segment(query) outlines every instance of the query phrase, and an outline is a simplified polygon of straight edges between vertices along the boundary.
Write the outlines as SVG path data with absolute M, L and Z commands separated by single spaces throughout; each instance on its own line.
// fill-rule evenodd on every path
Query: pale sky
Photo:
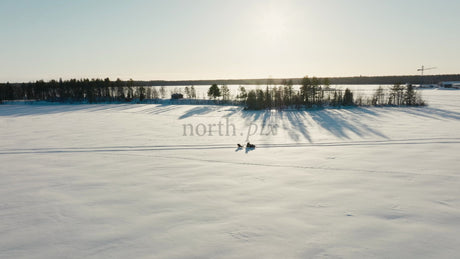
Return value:
M 0 0 L 0 82 L 13 82 L 34 81 L 40 79 L 98 78 L 150 80 L 221 79 L 320 76 L 394 75 L 415 74 L 420 66 L 437 67 L 425 74 L 441 74 L 460 73 L 460 0 L 343 0 L 268 1 L 236 0 L 163 0 Z

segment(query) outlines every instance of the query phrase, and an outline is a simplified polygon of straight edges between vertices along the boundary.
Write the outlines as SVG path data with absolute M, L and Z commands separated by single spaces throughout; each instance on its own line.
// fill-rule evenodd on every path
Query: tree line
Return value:
M 443 74 L 439 75 L 410 75 L 388 76 L 363 76 L 343 77 L 317 78 L 320 80 L 329 80 L 330 84 L 339 85 L 346 85 L 367 84 L 382 85 L 403 84 L 407 83 L 414 84 L 436 84 L 443 81 L 460 81 L 460 74 Z M 133 81 L 132 79 L 125 81 L 118 79 L 119 83 L 126 84 L 130 81 L 137 86 L 142 86 L 146 87 L 151 86 L 163 86 L 206 85 L 218 84 L 219 85 L 262 85 L 266 84 L 270 85 L 274 84 L 279 85 L 286 81 L 292 81 L 294 85 L 298 85 L 302 83 L 303 78 L 289 78 L 285 79 L 281 78 L 260 78 L 256 79 L 228 79 L 206 80 L 178 80 L 174 81 L 158 80 L 153 80 L 147 81 L 137 80 Z M 21 85 L 21 83 L 15 83 L 9 85 Z M 97 81 L 102 79 L 93 79 Z M 24 83 L 27 84 L 34 84 L 32 83 Z M 0 84 L 0 86 L 5 84 Z
M 342 90 L 331 88 L 329 79 L 303 77 L 299 89 L 294 88 L 294 80 L 283 80 L 281 85 L 276 86 L 273 81 L 271 86 L 267 85 L 264 89 L 252 89 L 247 91 L 244 86 L 240 86 L 237 95 L 233 97 L 227 85 L 218 86 L 217 84 L 212 84 L 207 93 L 209 98 L 216 104 L 224 104 L 243 105 L 250 110 L 273 109 L 327 107 L 374 105 L 424 105 L 424 102 L 411 85 L 404 86 L 397 84 L 388 90 L 379 87 L 372 96 L 357 96 L 349 89 Z M 182 89 L 177 88 L 167 91 L 165 87 L 152 87 L 136 86 L 133 80 L 123 81 L 119 79 L 112 81 L 108 78 L 105 79 L 91 79 L 51 80 L 47 82 L 40 80 L 32 83 L 12 84 L 0 84 L 0 103 L 4 100 L 32 100 L 71 103 L 143 102 L 145 100 L 155 100 L 169 98 L 169 93 L 179 93 L 187 99 L 197 101 L 192 103 L 199 103 L 197 99 L 197 93 L 194 86 L 187 86 Z
M 267 85 L 265 89 L 252 89 L 248 91 L 242 86 L 239 87 L 236 99 L 240 104 L 244 104 L 247 110 L 278 109 L 292 109 L 349 106 L 377 106 L 390 105 L 421 106 L 426 104 L 418 93 L 417 93 L 412 85 L 403 86 L 398 84 L 387 90 L 379 87 L 372 96 L 357 96 L 348 88 L 344 90 L 331 88 L 328 78 L 324 79 L 304 77 L 298 90 L 294 89 L 293 80 L 284 80 L 283 85 L 271 87 Z M 228 87 L 224 84 L 220 89 L 215 83 L 208 89 L 208 96 L 216 101 L 220 96 L 224 102 L 231 99 L 229 93 Z
M 35 82 L 16 84 L 5 83 L 0 85 L 0 103 L 4 100 L 31 100 L 57 102 L 72 103 L 90 103 L 113 102 L 125 102 L 142 101 L 146 99 L 156 99 L 169 97 L 169 93 L 164 86 L 158 88 L 152 87 L 137 86 L 133 80 L 123 81 L 119 79 L 112 81 L 108 78 L 103 79 L 88 79 L 52 80 L 47 82 L 40 80 Z M 186 87 L 186 96 L 189 98 L 196 98 L 196 91 L 194 86 Z

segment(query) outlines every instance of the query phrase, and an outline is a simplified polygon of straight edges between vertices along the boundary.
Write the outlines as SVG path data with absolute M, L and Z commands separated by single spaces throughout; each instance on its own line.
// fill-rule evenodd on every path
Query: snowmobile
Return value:
M 256 146 L 255 145 L 248 142 L 246 145 L 247 149 L 248 148 L 254 149 Z
M 246 148 L 254 149 L 256 146 L 255 145 L 248 142 L 246 145 Z M 239 144 L 237 144 L 238 149 L 239 148 L 243 148 L 243 146 Z

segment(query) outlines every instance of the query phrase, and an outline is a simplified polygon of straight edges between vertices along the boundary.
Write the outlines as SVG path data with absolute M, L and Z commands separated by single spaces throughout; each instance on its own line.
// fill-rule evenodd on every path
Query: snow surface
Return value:
M 0 258 L 318 258 L 456 258 L 460 253 L 460 116 L 459 91 L 424 90 L 423 95 L 430 105 L 422 108 L 362 108 L 301 111 L 272 111 L 246 112 L 237 107 L 219 106 L 132 105 L 0 105 Z M 212 126 L 212 136 L 184 136 L 184 124 L 195 128 L 200 124 L 233 124 L 237 136 L 219 134 L 217 126 Z M 259 131 L 249 139 L 258 146 L 255 150 L 236 150 L 236 143 L 243 143 L 254 124 Z

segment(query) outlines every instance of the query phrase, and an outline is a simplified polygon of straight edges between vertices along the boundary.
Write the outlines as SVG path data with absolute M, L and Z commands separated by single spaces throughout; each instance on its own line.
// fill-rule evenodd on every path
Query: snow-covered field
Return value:
M 423 95 L 430 105 L 422 108 L 363 108 L 302 111 L 274 111 L 244 112 L 239 107 L 219 106 L 129 105 L 0 105 L 0 258 L 317 258 L 457 258 L 460 251 L 460 91 L 424 90 Z M 236 149 L 236 143 L 243 143 L 248 138 L 258 147 L 254 150 Z

